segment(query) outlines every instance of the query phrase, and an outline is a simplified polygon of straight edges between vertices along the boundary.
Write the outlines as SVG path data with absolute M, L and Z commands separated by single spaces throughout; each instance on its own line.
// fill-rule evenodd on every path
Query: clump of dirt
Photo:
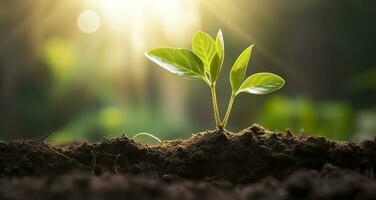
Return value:
M 92 144 L 85 143 L 71 146 L 55 146 L 33 140 L 26 140 L 0 143 L 0 174 L 2 178 L 0 184 L 0 193 L 4 193 L 4 181 L 13 182 L 8 188 L 17 188 L 25 186 L 25 192 L 37 193 L 35 187 L 45 188 L 46 180 L 53 180 L 51 184 L 64 184 L 68 180 L 70 186 L 77 179 L 84 179 L 90 189 L 76 189 L 72 186 L 63 187 L 74 194 L 99 197 L 85 190 L 91 191 L 99 184 L 102 188 L 98 195 L 112 191 L 117 194 L 136 195 L 137 191 L 150 191 L 146 187 L 163 184 L 151 190 L 152 196 L 174 200 L 174 196 L 188 199 L 200 194 L 200 199 L 206 199 L 234 197 L 238 199 L 265 197 L 271 199 L 311 198 L 328 197 L 334 197 L 340 194 L 369 196 L 375 189 L 374 168 L 376 164 L 376 140 L 367 140 L 360 143 L 331 141 L 321 137 L 296 137 L 289 131 L 282 133 L 271 132 L 258 125 L 254 125 L 238 133 L 216 130 L 193 134 L 191 138 L 171 141 L 164 141 L 160 146 L 149 146 L 141 144 L 122 136 Z M 54 192 L 50 187 L 47 192 L 42 194 L 49 198 Z M 147 198 L 148 192 L 139 192 L 141 196 L 137 199 Z M 112 181 L 124 183 L 126 186 L 116 186 Z M 30 186 L 27 181 L 34 181 L 39 184 Z M 136 185 L 133 192 L 129 185 Z M 20 180 L 13 177 L 25 177 Z M 175 194 L 172 190 L 178 190 Z M 185 195 L 178 193 L 182 191 Z

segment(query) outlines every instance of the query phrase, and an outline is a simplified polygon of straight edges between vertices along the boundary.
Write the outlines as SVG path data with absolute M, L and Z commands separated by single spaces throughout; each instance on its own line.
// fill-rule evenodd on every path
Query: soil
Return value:
M 376 199 L 376 182 L 374 169 L 376 165 L 376 139 L 356 143 L 333 141 L 320 137 L 297 137 L 289 131 L 282 133 L 271 132 L 258 125 L 254 125 L 238 133 L 216 130 L 193 134 L 191 138 L 164 142 L 158 146 L 149 146 L 138 143 L 123 136 L 111 139 L 107 138 L 98 143 L 91 144 L 85 143 L 72 145 L 56 146 L 38 140 L 25 140 L 6 142 L 0 142 L 0 200 L 36 199 L 142 199 Z

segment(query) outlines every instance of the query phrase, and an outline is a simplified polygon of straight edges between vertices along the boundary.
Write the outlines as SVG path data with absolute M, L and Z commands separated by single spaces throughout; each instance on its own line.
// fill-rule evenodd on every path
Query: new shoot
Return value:
M 146 56 L 161 67 L 178 76 L 188 79 L 199 79 L 205 82 L 209 87 L 211 92 L 214 115 L 217 128 L 221 130 L 226 127 L 231 111 L 235 97 L 242 93 L 261 95 L 270 93 L 282 88 L 285 82 L 281 77 L 272 73 L 264 72 L 254 74 L 245 79 L 248 64 L 252 53 L 253 45 L 250 46 L 243 51 L 234 63 L 230 73 L 230 82 L 232 91 L 227 110 L 223 119 L 221 119 L 217 101 L 216 86 L 217 81 L 222 68 L 224 57 L 224 42 L 222 32 L 220 30 L 214 39 L 206 33 L 199 31 L 193 36 L 192 43 L 192 50 L 183 48 L 172 48 L 168 47 L 151 49 L 145 53 Z
M 152 134 L 143 132 L 141 133 L 139 133 L 133 136 L 131 139 L 134 140 L 139 137 L 142 136 L 147 136 L 159 142 L 160 143 L 162 143 L 161 139 L 160 139 L 156 136 Z

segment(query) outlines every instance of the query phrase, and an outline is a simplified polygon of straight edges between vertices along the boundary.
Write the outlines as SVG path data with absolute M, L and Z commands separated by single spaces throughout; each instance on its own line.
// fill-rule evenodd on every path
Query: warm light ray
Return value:
M 220 7 L 215 7 L 217 8 L 213 9 L 209 2 L 203 1 L 203 5 L 205 6 L 206 10 L 210 11 L 212 13 L 235 33 L 240 36 L 240 37 L 257 45 L 257 49 L 259 50 L 261 54 L 265 55 L 268 59 L 270 59 L 275 66 L 279 68 L 288 75 L 296 77 L 299 76 L 293 71 L 289 69 L 291 68 L 285 67 L 289 65 L 285 63 L 281 60 L 281 59 L 276 56 L 269 53 L 270 51 L 260 42 L 247 31 L 243 30 L 241 26 L 237 23 L 233 23 L 230 19 L 222 15 L 222 10 L 221 12 Z M 229 9 L 230 4 L 226 4 L 226 8 Z
M 97 7 L 110 27 L 114 32 L 130 33 L 134 34 L 135 31 L 140 31 L 139 34 L 143 34 L 147 27 L 157 27 L 161 29 L 164 34 L 169 36 L 166 38 L 183 38 L 185 35 L 187 30 L 193 29 L 197 29 L 200 23 L 198 10 L 197 7 L 197 1 L 187 0 L 176 0 L 172 1 L 168 0 L 136 0 L 88 0 L 89 4 Z

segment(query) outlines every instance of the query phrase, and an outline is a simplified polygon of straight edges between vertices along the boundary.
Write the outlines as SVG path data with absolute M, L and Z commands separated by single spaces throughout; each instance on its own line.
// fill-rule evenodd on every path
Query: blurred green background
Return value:
M 321 135 L 340 140 L 356 140 L 376 137 L 376 30 L 376 1 L 342 0 L 236 0 L 69 0 L 59 1 L 37 0 L 30 1 L 16 0 L 1 0 L 0 5 L 0 137 L 4 140 L 19 138 L 35 138 L 49 135 L 52 140 L 59 142 L 80 139 L 95 141 L 105 136 L 117 136 L 123 133 L 131 136 L 139 132 L 151 132 L 163 139 L 174 139 L 188 136 L 192 133 L 215 128 L 209 89 L 200 81 L 189 81 L 174 76 L 146 59 L 143 54 L 147 49 L 159 46 L 190 47 L 193 34 L 198 30 L 202 30 L 214 36 L 219 28 L 223 31 L 225 43 L 225 62 L 218 86 L 220 108 L 223 116 L 230 93 L 228 73 L 233 63 L 242 50 L 251 44 L 255 46 L 247 74 L 264 71 L 280 74 L 286 81 L 285 87 L 279 92 L 264 96 L 241 95 L 236 100 L 228 125 L 228 130 L 237 131 L 257 122 L 271 130 L 282 131 L 289 127 L 296 133 L 302 132 L 308 135 Z

